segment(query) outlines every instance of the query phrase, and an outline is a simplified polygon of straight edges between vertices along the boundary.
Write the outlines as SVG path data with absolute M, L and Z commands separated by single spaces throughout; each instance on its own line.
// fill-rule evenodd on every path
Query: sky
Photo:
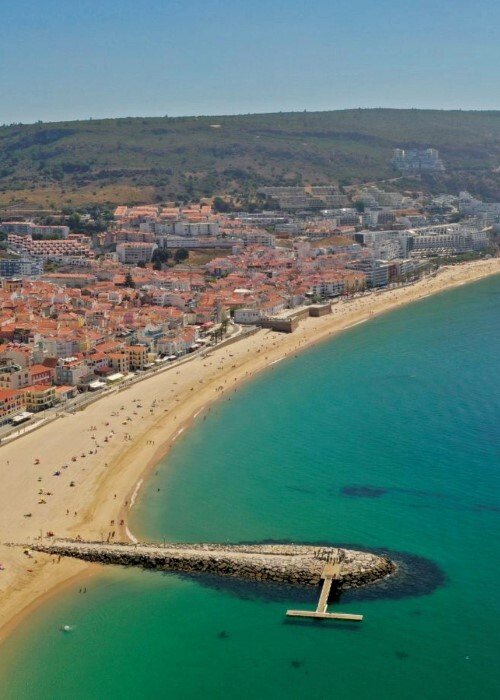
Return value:
M 222 114 L 379 107 L 454 109 L 500 109 L 500 0 L 237 0 L 0 0 L 0 123 L 47 121 L 127 116 Z

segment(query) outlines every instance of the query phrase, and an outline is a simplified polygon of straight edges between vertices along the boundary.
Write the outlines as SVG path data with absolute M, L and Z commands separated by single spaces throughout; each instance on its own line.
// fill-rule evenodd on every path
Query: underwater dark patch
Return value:
M 340 489 L 340 493 L 344 496 L 355 497 L 374 498 L 378 498 L 389 493 L 388 489 L 375 487 L 371 486 L 348 486 Z
M 340 494 L 343 495 L 357 497 L 367 497 L 375 498 L 392 493 L 408 495 L 420 497 L 427 497 L 441 499 L 451 498 L 443 493 L 400 487 L 385 487 L 369 485 L 350 485 L 340 488 Z M 336 489 L 330 492 L 335 493 Z
M 479 512 L 484 511 L 489 512 L 493 512 L 497 513 L 500 512 L 500 507 L 495 505 L 483 504 L 476 504 L 473 509 Z
M 339 488 L 338 487 L 327 490 L 332 495 L 337 495 L 339 492 L 341 496 L 368 498 L 378 498 L 392 494 L 400 494 L 420 498 L 431 499 L 431 502 L 421 503 L 407 503 L 408 507 L 420 509 L 431 509 L 435 508 L 461 511 L 476 512 L 500 512 L 500 507 L 495 504 L 482 503 L 478 504 L 469 504 L 463 503 L 457 500 L 452 496 L 439 492 L 429 491 L 400 487 L 384 487 L 368 485 L 351 485 Z M 440 504 L 432 503 L 432 499 L 439 500 Z

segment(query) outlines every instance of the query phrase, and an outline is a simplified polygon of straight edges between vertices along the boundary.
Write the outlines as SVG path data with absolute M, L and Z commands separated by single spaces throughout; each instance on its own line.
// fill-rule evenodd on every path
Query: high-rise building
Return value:
M 405 173 L 436 172 L 441 172 L 445 170 L 444 162 L 440 159 L 438 150 L 432 148 L 424 149 L 411 149 L 407 150 L 398 148 L 393 150 L 393 156 L 390 163 L 399 171 Z

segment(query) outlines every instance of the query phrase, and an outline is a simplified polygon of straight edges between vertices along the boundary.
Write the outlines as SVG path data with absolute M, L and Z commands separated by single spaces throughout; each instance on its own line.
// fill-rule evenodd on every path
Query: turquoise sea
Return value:
M 88 584 L 88 594 L 78 594 L 79 584 L 37 610 L 2 647 L 0 654 L 0 697 L 10 700 L 181 698 L 303 698 L 436 700 L 493 698 L 500 696 L 500 613 L 498 540 L 500 519 L 500 276 L 442 294 L 379 317 L 274 367 L 215 406 L 180 440 L 141 493 L 132 526 L 142 537 L 180 541 L 259 541 L 268 539 L 351 544 L 402 552 L 412 586 L 396 586 L 340 600 L 338 609 L 365 614 L 363 623 L 289 623 L 283 615 L 287 607 L 314 606 L 317 592 L 299 593 L 130 570 L 108 569 Z M 71 634 L 58 631 L 63 623 L 74 626 Z

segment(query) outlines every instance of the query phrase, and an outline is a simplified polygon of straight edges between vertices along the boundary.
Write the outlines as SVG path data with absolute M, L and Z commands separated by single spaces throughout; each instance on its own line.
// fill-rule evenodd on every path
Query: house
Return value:
M 26 406 L 26 398 L 24 392 L 10 389 L 0 389 L 0 425 L 7 423 L 11 418 L 25 410 Z
M 56 383 L 60 385 L 68 385 L 75 386 L 81 383 L 89 374 L 89 369 L 83 360 L 73 356 L 59 359 L 55 369 L 56 373 Z
M 31 382 L 29 368 L 23 368 L 19 365 L 6 360 L 4 365 L 0 367 L 0 387 L 15 390 L 28 386 Z
M 53 376 L 56 373 L 48 367 L 44 365 L 40 364 L 36 364 L 29 367 L 30 384 L 52 384 Z
M 77 387 L 73 386 L 55 386 L 56 401 L 59 403 L 63 403 L 72 398 L 76 397 L 78 393 Z

